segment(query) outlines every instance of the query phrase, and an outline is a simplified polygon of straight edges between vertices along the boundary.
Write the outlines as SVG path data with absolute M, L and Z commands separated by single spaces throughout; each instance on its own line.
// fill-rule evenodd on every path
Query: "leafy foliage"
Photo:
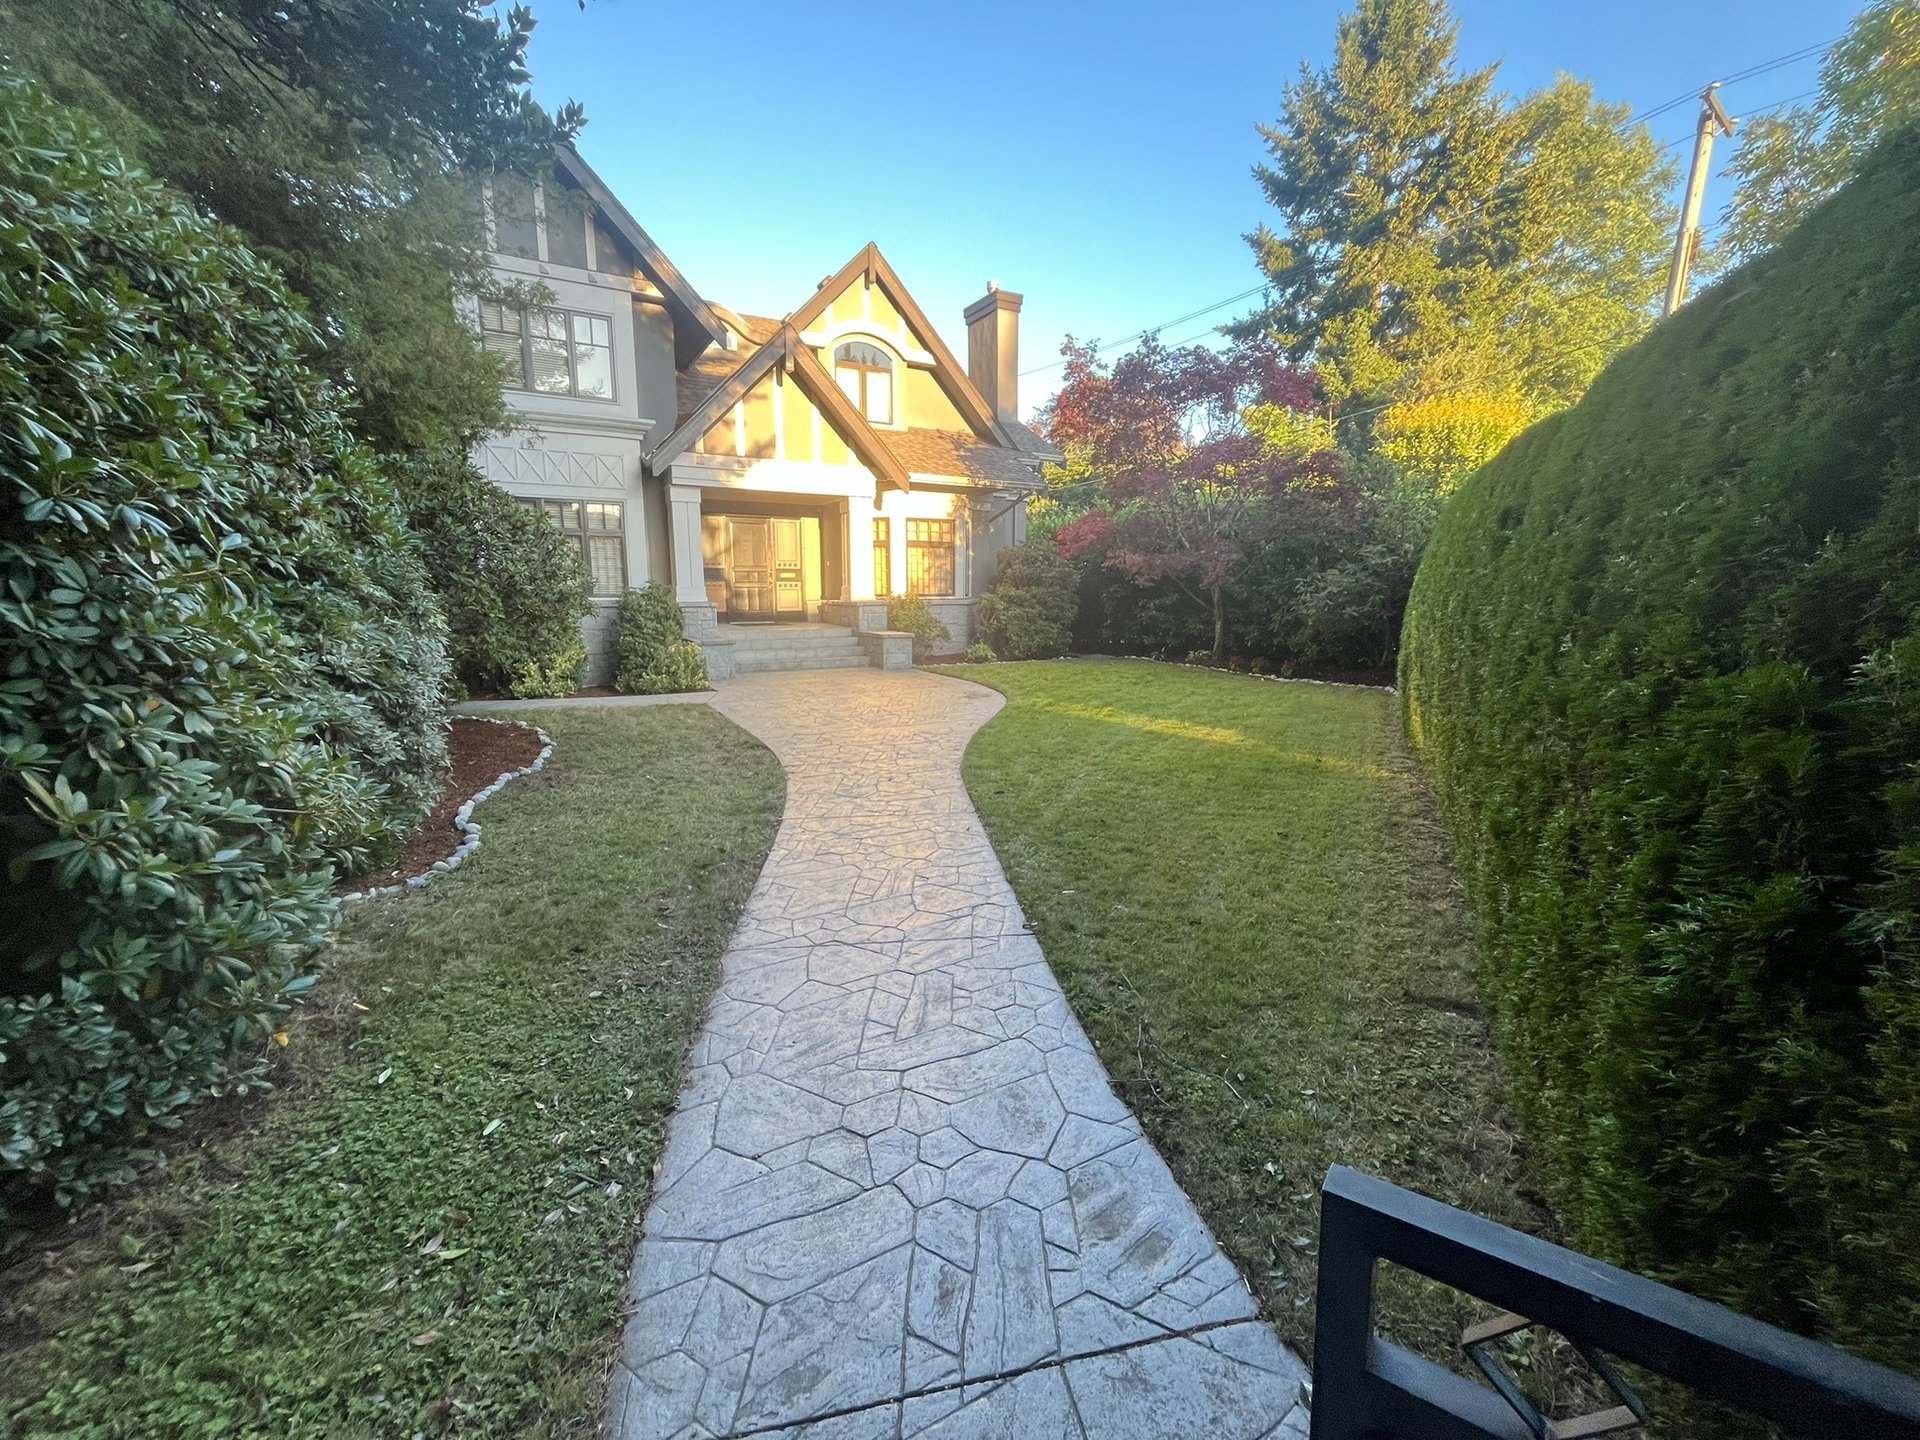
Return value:
M 1817 98 L 1810 104 L 1750 119 L 1727 171 L 1737 186 L 1724 214 L 1726 243 L 1736 256 L 1751 256 L 1778 242 L 1818 204 L 1852 176 L 1880 138 L 1904 124 L 1920 119 L 1920 4 L 1914 0 L 1875 0 L 1864 7 L 1823 61 Z
M 198 1095 L 252 1074 L 259 1044 L 333 920 L 332 879 L 389 849 L 430 804 L 445 757 L 441 710 L 446 632 L 386 480 L 341 426 L 335 393 L 305 362 L 317 338 L 269 266 L 109 150 L 97 135 L 20 79 L 0 76 L 0 412 L 0 764 L 0 852 L 9 867 L 0 920 L 10 951 L 0 990 L 0 1170 L 51 1181 L 63 1201 L 125 1172 L 134 1146 Z
M 983 642 L 974 642 L 968 646 L 964 654 L 964 661 L 969 664 L 991 663 L 999 658 L 992 646 Z
M 1443 0 L 1363 0 L 1340 22 L 1333 63 L 1323 71 L 1306 70 L 1285 89 L 1278 123 L 1260 129 L 1272 159 L 1255 174 L 1279 222 L 1248 237 L 1274 296 L 1268 308 L 1236 326 L 1235 334 L 1272 334 L 1296 360 L 1318 367 L 1329 399 L 1344 413 L 1385 401 L 1466 390 L 1490 395 L 1516 390 L 1539 408 L 1557 408 L 1577 397 L 1613 352 L 1650 324 L 1671 222 L 1671 169 L 1643 126 L 1623 129 L 1627 110 L 1596 102 L 1588 85 L 1566 78 L 1515 103 L 1495 91 L 1496 66 L 1463 72 L 1456 65 L 1457 27 Z
M 1479 915 L 1487 990 L 1522 1112 L 1541 1146 L 1540 1178 L 1588 1246 L 1759 1314 L 1910 1367 L 1920 1347 L 1920 674 L 1920 427 L 1920 130 L 1906 130 L 1867 162 L 1856 180 L 1772 250 L 1725 278 L 1611 367 L 1580 405 L 1529 430 L 1464 485 L 1443 516 L 1415 586 L 1400 663 L 1409 727 L 1428 764 Z
M 1373 448 L 1380 457 L 1394 466 L 1409 484 L 1439 499 L 1450 495 L 1466 476 L 1494 457 L 1513 438 L 1537 418 L 1531 407 L 1517 394 L 1489 395 L 1467 391 L 1407 401 L 1387 408 L 1375 422 L 1372 435 Z
M 951 643 L 951 634 L 947 626 L 935 616 L 923 597 L 894 596 L 888 603 L 888 624 L 891 630 L 910 632 L 913 636 L 913 652 L 917 659 L 936 652 Z
M 400 493 L 448 621 L 453 674 L 469 692 L 504 692 L 529 674 L 564 673 L 570 663 L 577 680 L 562 692 L 575 688 L 584 653 L 577 624 L 590 610 L 590 579 L 576 546 L 535 508 L 517 502 L 464 460 L 421 456 L 395 467 Z
M 547 655 L 529 657 L 509 684 L 507 694 L 516 699 L 564 697 L 579 689 L 588 656 L 584 640 L 576 630 L 572 638 Z
M 9 1364 L 0 1376 L 0 1433 L 19 1436 L 259 1440 L 339 1440 L 458 1434 L 462 1440 L 586 1440 L 602 1430 L 608 1356 L 618 1343 L 635 1218 L 644 1209 L 686 1056 L 715 988 L 717 965 L 779 824 L 781 769 L 766 749 L 706 707 L 561 711 L 539 717 L 557 743 L 553 762 L 485 806 L 486 850 L 428 893 L 354 908 L 317 987 L 293 1016 L 282 1064 L 294 1079 L 253 1126 L 186 1151 L 45 1264 L 9 1291 Z
M 1050 540 L 1042 539 L 1003 549 L 998 556 L 996 582 L 981 599 L 982 628 L 993 651 L 1010 659 L 1056 658 L 1069 650 L 1078 606 L 1078 573 Z
M 651 694 L 705 690 L 711 686 L 704 654 L 698 645 L 685 639 L 684 614 L 669 588 L 655 581 L 643 588 L 627 590 L 619 609 L 619 661 L 614 687 L 624 693 Z
M 549 146 L 582 123 L 576 106 L 551 121 L 528 97 L 525 53 L 534 23 L 529 9 L 516 5 L 504 20 L 463 0 L 411 0 L 289 5 L 266 0 L 210 5 L 194 0 L 0 0 L 0 31 L 15 62 L 67 102 L 87 110 L 139 164 L 185 191 L 201 209 L 238 228 L 308 301 L 325 342 L 321 363 L 346 387 L 350 422 L 376 449 L 461 451 L 475 434 L 502 421 L 498 370 L 460 320 L 452 303 L 456 285 L 471 289 L 480 272 L 478 224 L 458 175 L 549 162 Z
M 1211 616 L 1212 654 L 1222 656 L 1227 642 L 1226 587 L 1243 573 L 1250 555 L 1272 541 L 1321 535 L 1350 525 L 1355 491 L 1344 483 L 1339 457 L 1331 449 L 1271 443 L 1248 424 L 1250 411 L 1311 412 L 1315 398 L 1313 376 L 1284 364 L 1270 346 L 1246 341 L 1222 355 L 1198 346 L 1169 350 L 1151 336 L 1107 370 L 1093 349 L 1068 342 L 1065 381 L 1045 416 L 1051 435 L 1098 476 L 1105 503 L 1059 529 L 1053 538 L 1061 555 L 1071 560 L 1084 556 L 1141 584 L 1168 582 Z

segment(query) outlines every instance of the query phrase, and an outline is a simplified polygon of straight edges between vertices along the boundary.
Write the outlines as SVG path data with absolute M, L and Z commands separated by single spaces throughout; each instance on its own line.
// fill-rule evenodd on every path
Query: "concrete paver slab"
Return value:
M 1158 1437 L 1254 1440 L 1299 1429 L 1304 1368 L 1257 1318 L 1252 1296 L 1112 1087 L 1030 932 L 960 780 L 965 742 L 1003 703 L 991 690 L 921 672 L 847 671 L 764 673 L 722 683 L 712 703 L 774 750 L 789 777 L 784 823 L 724 961 L 720 989 L 696 1046 L 634 1265 L 631 1320 L 608 1411 L 616 1440 L 772 1435 L 823 1440 Z

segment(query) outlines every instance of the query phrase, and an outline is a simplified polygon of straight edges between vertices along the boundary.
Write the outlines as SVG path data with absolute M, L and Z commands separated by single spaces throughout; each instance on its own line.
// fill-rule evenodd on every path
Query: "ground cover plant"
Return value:
M 1545 1220 L 1516 1194 L 1516 1143 L 1501 1113 L 1501 1087 L 1474 996 L 1471 941 L 1439 831 L 1400 739 L 1394 696 L 1378 690 L 1270 681 L 1154 663 L 1064 661 L 975 667 L 958 673 L 1003 692 L 1010 702 L 975 738 L 963 762 L 969 790 L 1048 958 L 1118 1087 L 1292 1345 L 1309 1354 L 1319 1184 L 1329 1163 L 1345 1162 L 1525 1229 Z M 1465 1309 L 1449 1292 L 1395 1284 L 1383 1292 L 1386 1330 L 1433 1353 L 1455 1355 Z
M 335 872 L 361 870 L 391 849 L 432 802 L 444 760 L 445 629 L 385 474 L 344 428 L 338 395 L 309 364 L 319 339 L 272 268 L 157 182 L 126 165 L 88 124 L 0 70 L 0 484 L 0 859 L 8 867 L 0 898 L 0 1199 L 68 1200 L 124 1174 L 152 1131 L 209 1089 L 244 1078 L 333 915 Z
M 784 792 L 778 765 L 758 744 L 702 706 L 636 711 L 572 711 L 534 716 L 556 739 L 554 760 L 482 806 L 486 848 L 427 892 L 376 901 L 353 912 L 317 989 L 292 1021 L 279 1095 L 251 1134 L 182 1157 L 127 1201 L 95 1212 L 82 1239 L 8 1299 L 6 1338 L 17 1347 L 0 1377 L 0 1429 L 26 1437 L 584 1436 L 595 1433 L 633 1240 L 688 1041 L 704 1010 L 724 944 L 772 840 Z
M 1413 591 L 1401 661 L 1409 727 L 1428 765 L 1479 915 L 1486 989 L 1545 1187 L 1587 1247 L 1745 1310 L 1911 1368 L 1920 1354 L 1920 580 L 1920 411 L 1920 130 L 1891 139 L 1853 182 L 1768 253 L 1729 275 L 1613 364 L 1578 407 L 1532 429 L 1464 484 L 1442 519 Z

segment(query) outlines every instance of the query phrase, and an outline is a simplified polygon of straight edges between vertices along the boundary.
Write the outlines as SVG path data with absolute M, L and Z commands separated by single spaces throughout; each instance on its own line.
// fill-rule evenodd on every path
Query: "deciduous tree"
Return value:
M 1256 547 L 1283 536 L 1322 533 L 1351 524 L 1355 498 L 1335 452 L 1327 448 L 1273 445 L 1249 427 L 1248 415 L 1256 406 L 1310 412 L 1316 399 L 1313 375 L 1288 364 L 1271 344 L 1247 341 L 1222 354 L 1200 347 L 1168 349 L 1152 337 L 1107 370 L 1091 347 L 1069 345 L 1066 381 L 1045 417 L 1053 437 L 1098 474 L 1107 502 L 1056 532 L 1056 545 L 1067 558 L 1093 557 L 1141 584 L 1169 581 L 1210 614 L 1215 658 L 1224 654 L 1227 636 L 1224 590 Z
M 1735 180 L 1736 190 L 1725 211 L 1726 242 L 1734 254 L 1744 258 L 1772 246 L 1803 219 L 1807 212 L 1853 176 L 1866 154 L 1888 130 L 1920 118 L 1920 4 L 1913 0 L 1877 0 L 1863 9 L 1822 64 L 1818 95 L 1812 104 L 1750 119 L 1726 173 Z
M 201 209 L 241 230 L 253 251 L 273 261 L 309 303 L 326 344 L 326 364 L 348 391 L 355 428 L 381 450 L 462 449 L 475 433 L 501 420 L 497 367 L 481 353 L 454 311 L 455 286 L 478 275 L 478 230 L 458 180 L 460 172 L 547 162 L 551 143 L 582 123 L 576 106 L 551 119 L 528 96 L 525 50 L 535 22 L 523 5 L 502 20 L 472 0 L 350 0 L 0 0 L 0 28 L 11 59 L 65 101 L 85 109 L 143 166 L 188 193 Z

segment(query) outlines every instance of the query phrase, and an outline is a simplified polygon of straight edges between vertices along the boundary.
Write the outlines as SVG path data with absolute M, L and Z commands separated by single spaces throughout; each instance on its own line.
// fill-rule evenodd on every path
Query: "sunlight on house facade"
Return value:
M 1025 537 L 1025 501 L 1057 452 L 1017 418 L 1019 296 L 994 286 L 966 312 L 967 362 L 963 368 L 876 246 L 866 246 L 784 319 L 739 314 L 702 298 L 571 147 L 560 147 L 553 172 L 532 185 L 500 177 L 482 188 L 493 279 L 517 299 L 478 299 L 473 312 L 485 346 L 507 364 L 508 399 L 518 428 L 479 445 L 475 459 L 494 482 L 543 511 L 577 542 L 593 576 L 596 612 L 586 624 L 590 684 L 604 680 L 610 665 L 612 613 L 622 591 L 654 580 L 670 585 L 717 678 L 726 675 L 729 626 L 836 625 L 858 633 L 885 629 L 888 597 L 924 596 L 960 649 L 975 636 L 978 596 L 992 580 L 999 551 Z

